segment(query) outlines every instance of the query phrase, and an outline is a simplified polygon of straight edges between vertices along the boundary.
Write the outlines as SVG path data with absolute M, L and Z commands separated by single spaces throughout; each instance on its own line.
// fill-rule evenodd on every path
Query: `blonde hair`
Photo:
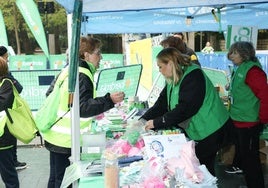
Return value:
M 183 54 L 175 48 L 171 48 L 173 47 L 169 48 L 166 48 L 162 50 L 158 53 L 157 58 L 159 61 L 165 64 L 168 64 L 170 61 L 172 64 L 172 78 L 170 79 L 166 78 L 167 82 L 172 83 L 175 85 L 179 82 L 188 66 L 192 65 L 191 64 L 189 55 L 185 55 Z
M 0 57 L 0 77 L 3 77 L 7 75 L 8 73 L 8 65 L 6 60 L 2 57 Z

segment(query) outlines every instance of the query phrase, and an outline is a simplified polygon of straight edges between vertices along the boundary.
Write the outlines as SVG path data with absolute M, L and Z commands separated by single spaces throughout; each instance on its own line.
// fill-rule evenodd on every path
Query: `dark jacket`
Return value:
M 185 54 L 191 57 L 192 57 L 192 55 L 196 56 L 196 60 L 193 60 L 191 59 L 192 62 L 200 66 L 201 68 L 201 65 L 195 52 L 190 48 L 186 46 L 186 50 Z
M 193 71 L 188 75 L 184 78 L 181 84 L 181 89 L 179 95 L 180 105 L 175 108 L 174 110 L 170 111 L 168 110 L 167 93 L 167 86 L 162 91 L 159 97 L 155 103 L 142 117 L 143 119 L 147 120 L 154 119 L 154 123 L 155 127 L 162 129 L 166 126 L 162 121 L 163 114 L 165 114 L 165 124 L 172 124 L 176 125 L 180 122 L 184 121 L 195 115 L 199 110 L 203 103 L 205 96 L 205 79 L 201 70 L 198 69 Z
M 13 89 L 11 83 L 8 81 L 4 81 L 4 82 L 0 88 L 0 111 L 3 111 L 8 108 L 12 108 L 13 103 L 14 99 Z M 12 135 L 10 133 L 8 129 L 7 125 L 5 125 L 4 132 L 4 133 L 0 138 L 0 148 L 14 145 L 16 142 L 16 138 Z
M 94 88 L 93 90 L 94 83 L 90 80 L 88 76 L 82 73 L 79 73 L 79 88 L 80 108 L 80 117 L 91 117 L 102 113 L 114 107 L 114 104 L 110 97 L 110 95 L 108 92 L 105 96 L 93 98 L 93 94 Z M 46 148 L 50 151 L 61 153 L 69 153 L 71 152 L 70 148 L 64 148 L 56 146 L 47 142 L 45 142 Z M 91 73 L 92 72 L 86 62 L 81 60 L 79 66 L 82 67 L 89 69 Z M 52 85 L 47 93 L 48 96 L 52 91 L 54 86 Z M 55 81 L 53 81 L 52 84 L 55 84 Z
M 10 71 L 6 77 L 10 79 L 10 81 L 11 79 L 13 83 L 19 94 L 20 93 L 21 93 L 23 89 L 23 87 L 19 82 L 19 81 L 15 79 L 13 75 L 12 75 Z

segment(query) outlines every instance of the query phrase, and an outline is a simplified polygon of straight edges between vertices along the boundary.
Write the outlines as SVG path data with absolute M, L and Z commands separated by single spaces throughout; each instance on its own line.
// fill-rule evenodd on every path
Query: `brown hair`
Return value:
M 168 47 L 173 47 L 180 51 L 181 53 L 185 54 L 186 52 L 186 48 L 184 43 L 180 38 L 172 36 L 170 36 L 166 38 L 160 42 L 160 45 L 165 48 Z
M 80 42 L 79 57 L 82 59 L 86 58 L 84 57 L 84 53 L 86 52 L 93 53 L 95 49 L 101 48 L 102 44 L 100 40 L 96 38 L 88 37 L 82 37 L 80 38 Z
M 1 78 L 7 75 L 8 73 L 8 65 L 5 59 L 1 57 L 0 58 L 0 76 Z
M 173 78 L 171 81 L 176 85 L 183 75 L 185 70 L 187 69 L 187 67 L 191 65 L 190 58 L 188 55 L 183 54 L 175 48 L 171 47 L 161 50 L 158 54 L 156 58 L 160 61 L 165 64 L 168 64 L 168 62 L 172 62 L 173 72 Z
M 181 32 L 177 32 L 179 33 L 174 33 L 173 36 L 175 37 L 179 36 L 178 35 L 180 35 L 182 40 L 184 40 L 184 34 Z M 176 35 L 177 35 L 177 36 L 176 36 Z
M 256 53 L 253 44 L 251 42 L 241 41 L 240 41 L 232 44 L 230 48 L 228 54 L 227 52 L 227 57 L 230 61 L 230 55 L 233 53 L 238 53 L 241 57 L 243 62 L 244 61 L 251 61 L 258 62 L 258 58 L 256 57 Z

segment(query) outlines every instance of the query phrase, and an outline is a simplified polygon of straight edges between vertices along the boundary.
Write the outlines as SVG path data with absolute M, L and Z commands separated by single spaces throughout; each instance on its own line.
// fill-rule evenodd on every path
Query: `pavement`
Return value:
M 19 178 L 20 184 L 20 188 L 46 188 L 48 180 L 49 174 L 49 153 L 44 146 L 41 145 L 40 137 L 36 137 L 30 144 L 26 145 L 22 143 L 18 142 L 18 147 L 17 152 L 19 161 L 27 163 L 27 168 L 23 170 L 18 171 Z M 228 174 L 224 172 L 225 166 L 222 162 L 217 162 L 216 167 L 216 175 L 218 179 L 218 188 L 246 188 L 244 178 L 242 174 Z M 265 163 L 263 163 L 263 168 L 265 183 L 266 187 L 268 188 L 268 162 L 267 158 Z M 5 187 L 0 177 L 0 188 L 5 188 Z
M 20 188 L 46 188 L 47 186 L 48 179 L 49 175 L 49 153 L 45 148 L 44 146 L 41 146 L 40 137 L 36 137 L 30 144 L 26 145 L 18 141 L 17 155 L 20 162 L 26 162 L 27 164 L 27 168 L 22 170 L 18 170 L 18 174 L 20 183 Z M 0 177 L 0 188 L 5 188 L 5 187 Z

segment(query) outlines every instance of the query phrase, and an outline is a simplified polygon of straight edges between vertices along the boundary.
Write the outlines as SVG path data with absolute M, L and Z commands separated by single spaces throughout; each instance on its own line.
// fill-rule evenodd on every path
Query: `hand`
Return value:
M 114 104 L 121 102 L 124 100 L 125 94 L 124 92 L 116 92 L 111 94 L 110 93 L 111 100 L 112 100 Z
M 145 127 L 146 132 L 147 131 L 154 128 L 153 120 L 150 120 L 146 122 Z
M 133 131 L 141 133 L 144 133 L 145 131 L 145 126 L 146 120 L 142 118 L 136 121 L 130 122 L 127 127 L 125 134 L 126 136 L 129 133 L 133 132 Z
M 228 91 L 229 91 L 230 87 L 230 84 L 229 83 L 225 85 L 225 90 Z
M 133 123 L 133 126 L 136 127 L 145 127 L 145 125 L 147 121 L 144 119 L 142 118 L 137 121 Z

